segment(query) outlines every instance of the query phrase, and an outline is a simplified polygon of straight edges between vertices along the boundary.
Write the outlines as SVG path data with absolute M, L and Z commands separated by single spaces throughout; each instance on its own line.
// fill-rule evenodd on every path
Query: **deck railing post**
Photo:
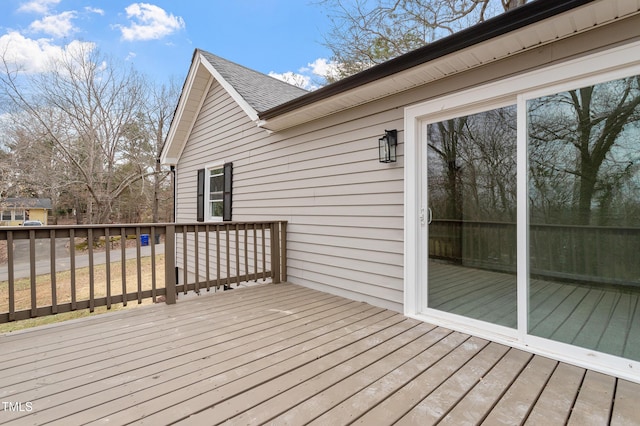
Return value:
M 165 234 L 165 298 L 166 304 L 176 304 L 176 287 L 175 264 L 175 225 L 168 225 L 167 224 Z
M 271 237 L 271 268 L 272 282 L 276 284 L 281 282 L 280 277 L 280 255 L 279 238 L 280 240 L 279 231 L 280 222 L 271 222 Z
M 288 279 L 287 272 L 287 227 L 288 221 L 282 221 L 281 224 L 282 227 L 281 232 L 281 245 L 280 243 L 281 249 L 281 278 L 285 283 Z

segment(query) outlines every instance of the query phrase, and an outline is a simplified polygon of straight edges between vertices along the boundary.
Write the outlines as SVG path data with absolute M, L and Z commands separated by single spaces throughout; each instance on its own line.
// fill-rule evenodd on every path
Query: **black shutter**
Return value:
M 204 221 L 205 203 L 205 169 L 199 169 L 197 172 L 197 221 L 202 222 Z
M 224 163 L 224 181 L 223 204 L 223 221 L 232 221 L 232 171 L 233 168 L 232 163 Z

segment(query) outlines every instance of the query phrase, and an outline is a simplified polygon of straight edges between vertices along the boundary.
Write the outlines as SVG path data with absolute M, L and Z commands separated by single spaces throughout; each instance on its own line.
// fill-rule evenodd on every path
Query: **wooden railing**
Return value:
M 175 304 L 178 292 L 197 291 L 224 288 L 247 281 L 271 280 L 274 284 L 286 280 L 286 222 L 237 222 L 214 224 L 148 224 L 17 227 L 0 227 L 0 255 L 4 247 L 5 257 L 0 263 L 0 323 L 85 309 L 92 311 L 100 305 L 110 309 L 112 305 L 150 299 L 155 302 L 164 300 L 167 304 Z
M 531 224 L 529 231 L 530 269 L 531 274 L 539 277 L 601 284 L 640 285 L 640 228 L 626 227 L 578 226 L 565 225 Z M 477 268 L 516 273 L 516 223 L 445 220 L 434 220 L 429 226 L 429 253 L 430 257 Z

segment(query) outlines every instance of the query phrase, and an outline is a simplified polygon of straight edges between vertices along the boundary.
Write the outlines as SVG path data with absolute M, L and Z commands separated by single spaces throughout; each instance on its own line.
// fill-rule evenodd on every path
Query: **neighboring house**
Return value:
M 38 220 L 46 226 L 48 217 L 49 212 L 52 208 L 51 200 L 46 198 L 7 198 L 0 201 L 0 224 L 7 226 L 19 226 L 26 220 Z
M 639 381 L 640 371 L 640 131 L 640 0 L 535 0 L 522 7 L 333 84 L 309 93 L 197 49 L 162 154 L 162 162 L 176 167 L 176 222 L 287 220 L 288 281 L 405 313 L 409 316 Z M 379 142 L 388 130 L 397 130 L 397 162 L 379 162 Z

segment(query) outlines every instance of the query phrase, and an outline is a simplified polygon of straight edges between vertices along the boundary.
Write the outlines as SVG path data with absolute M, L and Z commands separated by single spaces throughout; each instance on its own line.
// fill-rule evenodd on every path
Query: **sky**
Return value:
M 322 77 L 330 63 L 331 52 L 322 44 L 324 35 L 328 33 L 330 21 L 325 11 L 313 0 L 154 0 L 147 2 L 115 0 L 0 0 L 0 52 L 29 72 L 42 71 L 49 59 L 80 43 L 92 43 L 102 54 L 133 65 L 135 69 L 161 84 L 175 77 L 181 84 L 189 69 L 194 49 L 199 48 L 234 62 L 281 79 L 292 78 L 307 89 L 313 90 L 322 84 Z

